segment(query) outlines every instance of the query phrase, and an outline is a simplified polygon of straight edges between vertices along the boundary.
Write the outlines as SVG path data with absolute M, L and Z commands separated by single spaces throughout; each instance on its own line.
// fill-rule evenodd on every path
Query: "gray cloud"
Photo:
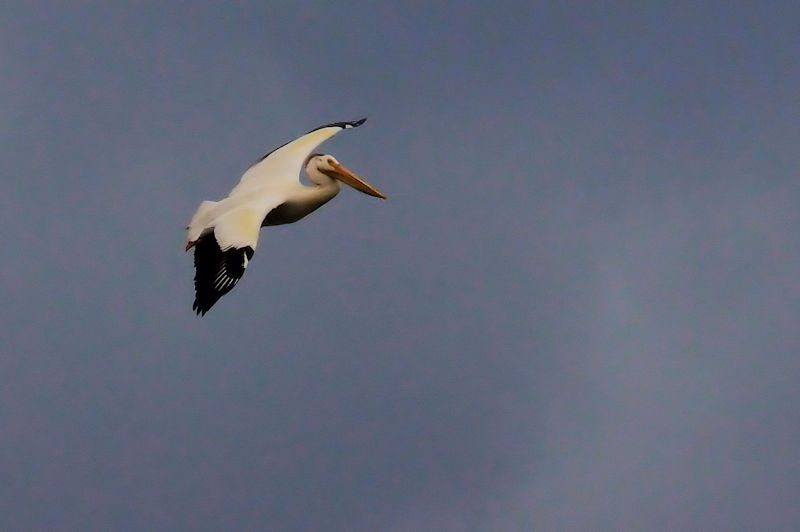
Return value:
M 0 212 L 6 236 L 0 278 L 6 300 L 0 311 L 4 348 L 0 363 L 0 520 L 6 528 L 436 530 L 794 529 L 800 519 L 796 507 L 798 299 L 797 130 L 796 9 L 791 3 L 762 7 L 510 8 L 427 7 L 416 11 L 313 3 L 273 7 L 174 5 L 12 9 L 3 23 L 3 158 L 8 178 Z M 198 202 L 224 195 L 247 165 L 263 152 L 320 123 L 369 116 L 364 128 L 342 134 L 324 147 L 390 195 L 384 203 L 346 193 L 298 225 L 265 230 L 248 276 L 203 320 L 191 314 L 191 257 L 182 253 L 183 227 Z

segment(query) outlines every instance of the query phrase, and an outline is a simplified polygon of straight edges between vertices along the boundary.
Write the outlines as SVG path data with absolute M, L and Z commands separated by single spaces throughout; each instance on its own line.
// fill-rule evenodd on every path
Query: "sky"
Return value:
M 0 14 L 0 157 L 5 178 L 0 208 L 4 244 L 0 253 L 0 528 L 7 530 L 341 530 L 345 531 L 698 530 L 797 530 L 800 526 L 800 184 L 800 49 L 797 2 L 691 2 L 477 3 L 239 2 L 14 2 Z M 223 198 L 257 157 L 323 123 L 365 118 L 365 126 L 344 132 L 321 147 L 389 196 L 385 202 L 349 190 L 297 224 L 264 229 L 245 278 L 202 319 L 192 313 L 193 268 L 183 229 L 201 200 Z

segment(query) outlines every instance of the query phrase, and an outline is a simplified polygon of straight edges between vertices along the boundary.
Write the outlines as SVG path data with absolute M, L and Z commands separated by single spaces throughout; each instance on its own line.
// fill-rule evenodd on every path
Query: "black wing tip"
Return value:
M 192 307 L 193 311 L 199 316 L 204 316 L 214 305 L 220 298 L 215 299 L 207 297 L 202 297 L 199 293 L 195 298 Z
M 208 311 L 213 304 L 208 306 L 209 307 L 204 307 L 199 304 L 197 300 L 195 300 L 192 307 L 196 314 L 196 315 L 200 316 L 204 316 Z
M 318 127 L 310 131 L 311 132 L 321 129 L 332 127 L 338 127 L 342 129 L 346 129 L 358 127 L 365 123 L 368 118 L 365 117 L 355 121 L 349 121 L 329 123 Z
M 226 294 L 234 288 L 246 270 L 247 263 L 254 255 L 253 247 L 232 248 L 221 250 L 213 232 L 205 233 L 196 241 L 194 254 L 195 276 L 194 282 L 195 288 L 195 297 L 192 307 L 196 314 L 203 316 Z

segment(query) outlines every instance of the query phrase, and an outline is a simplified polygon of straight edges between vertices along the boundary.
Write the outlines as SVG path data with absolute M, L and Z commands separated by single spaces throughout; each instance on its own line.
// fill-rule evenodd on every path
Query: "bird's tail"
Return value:
M 214 207 L 220 202 L 210 201 L 203 201 L 200 205 L 186 228 L 187 230 L 187 238 L 188 242 L 194 242 L 200 236 L 203 231 L 210 223 L 213 219 L 213 213 Z

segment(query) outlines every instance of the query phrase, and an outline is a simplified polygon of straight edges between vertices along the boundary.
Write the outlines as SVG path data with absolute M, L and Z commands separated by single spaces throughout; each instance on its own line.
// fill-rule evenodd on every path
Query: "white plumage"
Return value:
M 360 126 L 366 119 L 353 122 L 339 122 L 321 126 L 265 155 L 249 168 L 227 197 L 219 201 L 202 201 L 187 227 L 187 251 L 195 247 L 195 298 L 193 309 L 199 314 L 205 314 L 220 298 L 234 287 L 243 274 L 257 246 L 260 228 L 264 226 L 291 223 L 300 219 L 326 203 L 338 194 L 341 181 L 366 194 L 385 199 L 385 195 L 345 168 L 333 156 L 312 153 L 317 146 L 342 130 Z M 313 186 L 303 185 L 298 178 L 301 168 L 305 170 Z

